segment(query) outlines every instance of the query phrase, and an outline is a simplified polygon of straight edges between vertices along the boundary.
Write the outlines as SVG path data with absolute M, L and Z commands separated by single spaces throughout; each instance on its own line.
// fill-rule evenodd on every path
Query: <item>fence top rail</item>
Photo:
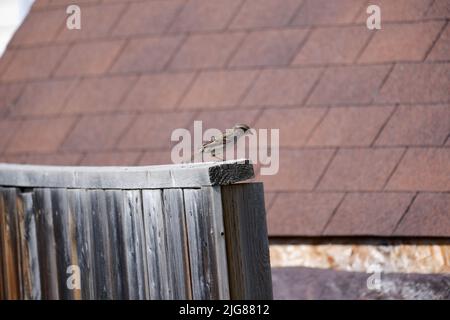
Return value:
M 108 166 L 104 167 L 61 166 L 24 165 L 0 163 L 0 186 L 29 187 L 72 188 L 81 188 L 92 189 L 96 188 L 109 189 L 148 189 L 171 188 L 195 188 L 204 186 L 225 185 L 243 181 L 254 177 L 253 166 L 249 160 L 241 159 L 219 162 L 192 163 L 168 165 L 123 167 Z

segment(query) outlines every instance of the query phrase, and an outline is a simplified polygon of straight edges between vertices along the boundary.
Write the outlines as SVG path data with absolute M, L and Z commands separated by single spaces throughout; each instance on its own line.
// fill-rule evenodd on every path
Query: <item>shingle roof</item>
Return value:
M 82 31 L 70 31 L 65 28 L 65 7 L 69 1 L 37 0 L 25 22 L 15 36 L 0 63 L 0 161 L 82 165 L 118 164 L 127 165 L 167 163 L 170 159 L 170 132 L 177 127 L 191 128 L 194 119 L 204 120 L 206 126 L 224 129 L 238 122 L 247 122 L 256 128 L 281 128 L 280 171 L 278 175 L 260 177 L 265 183 L 270 235 L 275 236 L 450 236 L 450 0 L 390 0 L 369 1 L 382 8 L 382 31 L 369 31 L 365 25 L 367 1 L 363 0 L 107 0 L 79 0 L 82 12 Z

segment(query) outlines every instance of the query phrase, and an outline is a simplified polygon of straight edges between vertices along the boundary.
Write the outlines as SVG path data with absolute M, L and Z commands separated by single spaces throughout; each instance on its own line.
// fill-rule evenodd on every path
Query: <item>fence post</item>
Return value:
M 222 197 L 224 221 L 226 237 L 230 288 L 230 293 L 231 299 L 272 299 L 272 287 L 268 240 L 266 222 L 266 215 L 264 203 L 264 192 L 262 183 L 247 183 L 224 186 L 222 186 Z

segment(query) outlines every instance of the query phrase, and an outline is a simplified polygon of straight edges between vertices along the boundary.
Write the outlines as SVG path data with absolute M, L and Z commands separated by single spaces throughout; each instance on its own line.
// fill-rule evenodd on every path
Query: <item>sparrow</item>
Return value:
M 217 157 L 217 155 L 223 153 L 224 149 L 228 146 L 237 143 L 238 139 L 247 134 L 253 134 L 250 129 L 252 129 L 248 125 L 244 124 L 237 124 L 230 130 L 228 130 L 216 137 L 214 137 L 209 141 L 203 144 L 201 148 L 192 156 L 191 161 L 193 161 L 195 155 L 201 153 L 203 159 L 203 154 L 209 154 L 214 157 L 220 160 L 224 160 Z

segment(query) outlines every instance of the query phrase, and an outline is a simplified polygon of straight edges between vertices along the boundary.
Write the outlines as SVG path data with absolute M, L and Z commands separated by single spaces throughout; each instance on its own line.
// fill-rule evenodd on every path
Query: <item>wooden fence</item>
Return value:
M 272 299 L 272 293 L 267 234 L 262 183 L 232 184 L 253 177 L 253 166 L 246 161 L 141 167 L 58 167 L 0 164 L 0 299 Z

